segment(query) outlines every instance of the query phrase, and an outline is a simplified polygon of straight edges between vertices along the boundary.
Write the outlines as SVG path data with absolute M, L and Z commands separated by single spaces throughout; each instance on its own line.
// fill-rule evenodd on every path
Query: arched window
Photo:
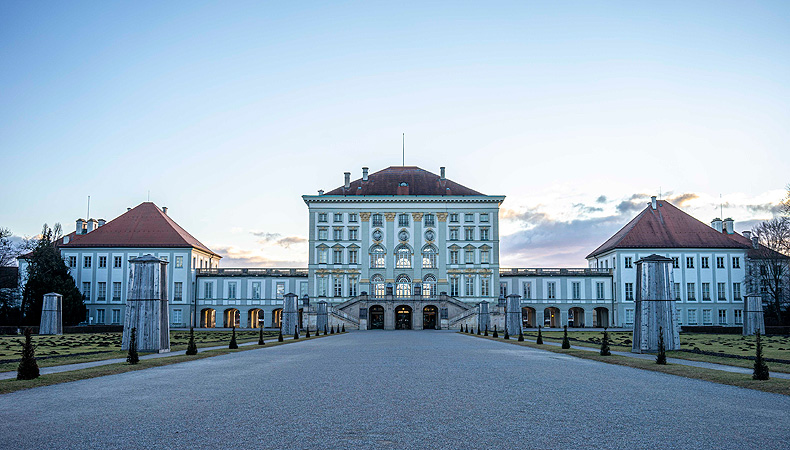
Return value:
M 411 268 L 411 251 L 409 247 L 404 245 L 401 245 L 396 248 L 395 255 L 396 253 L 396 268 Z
M 411 297 L 411 282 L 410 278 L 406 275 L 399 275 L 396 279 L 396 296 L 400 298 L 404 298 Z
M 437 285 L 435 276 L 429 274 L 424 277 L 423 280 L 422 293 L 423 297 L 430 298 L 435 298 L 436 296 Z
M 371 249 L 370 254 L 370 268 L 385 268 L 385 259 L 386 253 L 383 247 L 376 245 Z
M 374 297 L 381 298 L 385 296 L 385 286 L 384 279 L 381 275 L 377 274 L 372 277 L 370 281 L 371 287 L 371 291 Z
M 422 248 L 422 268 L 437 268 L 437 257 L 438 251 L 433 245 L 429 245 Z

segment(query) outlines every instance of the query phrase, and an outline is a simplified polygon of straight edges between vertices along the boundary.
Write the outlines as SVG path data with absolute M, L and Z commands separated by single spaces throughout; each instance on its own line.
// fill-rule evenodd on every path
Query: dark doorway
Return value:
M 438 315 L 438 311 L 437 307 L 429 305 L 423 309 L 423 329 L 430 329 L 432 330 L 437 329 L 438 320 L 437 319 Z
M 369 324 L 369 329 L 384 329 L 384 307 L 377 305 L 375 305 L 369 308 L 370 321 Z
M 412 329 L 412 309 L 408 306 L 403 305 L 396 308 L 395 313 L 395 330 L 408 330 Z

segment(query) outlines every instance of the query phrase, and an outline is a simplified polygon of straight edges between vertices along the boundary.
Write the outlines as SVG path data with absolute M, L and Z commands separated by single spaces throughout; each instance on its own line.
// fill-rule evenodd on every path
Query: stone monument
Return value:
M 39 334 L 40 335 L 63 335 L 62 316 L 62 295 L 55 293 L 44 294 Z
M 521 308 L 520 295 L 516 294 L 511 294 L 507 296 L 505 325 L 507 331 L 510 336 L 518 336 L 522 328 L 522 312 Z
M 484 330 L 490 327 L 489 303 L 484 301 L 478 304 L 478 329 Z
M 281 326 L 281 330 L 284 336 L 293 336 L 299 327 L 297 303 L 297 296 L 292 293 L 284 294 Z
M 327 303 L 325 300 L 321 300 L 318 302 L 317 311 L 316 324 L 318 329 L 321 331 L 328 329 L 328 322 Z
M 168 295 L 167 261 L 161 260 L 149 254 L 130 260 L 131 266 L 127 298 L 122 343 L 122 350 L 128 350 L 131 329 L 136 328 L 137 351 L 165 353 L 170 351 Z
M 649 353 L 658 352 L 660 329 L 663 336 L 664 346 L 667 351 L 680 349 L 679 330 L 677 325 L 675 303 L 672 290 L 673 280 L 671 259 L 654 254 L 636 261 L 636 293 L 632 353 Z
M 759 330 L 761 334 L 765 334 L 765 326 L 762 301 L 762 297 L 758 294 L 754 293 L 749 293 L 744 298 L 744 307 L 743 330 L 742 335 L 747 336 L 754 335 Z

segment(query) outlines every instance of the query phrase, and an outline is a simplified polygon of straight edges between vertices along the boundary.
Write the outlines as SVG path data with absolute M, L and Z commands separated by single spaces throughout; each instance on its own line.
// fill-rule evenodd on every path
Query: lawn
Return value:
M 695 350 L 723 354 L 721 356 L 698 354 L 687 351 L 674 351 L 668 352 L 668 356 L 678 358 L 717 363 L 749 368 L 753 366 L 752 360 L 732 358 L 723 355 L 755 356 L 755 338 L 738 335 L 724 334 L 680 333 L 681 350 Z M 790 360 L 790 336 L 763 336 L 764 357 L 770 358 Z M 572 345 L 595 347 L 600 347 L 602 332 L 568 330 L 568 335 Z M 632 332 L 610 332 L 611 350 L 631 351 Z M 541 332 L 545 341 L 549 342 L 561 342 L 563 333 L 559 331 Z M 769 368 L 775 371 L 790 372 L 790 364 L 769 362 Z M 538 333 L 531 331 L 525 334 L 525 338 L 535 340 Z
M 121 350 L 121 332 L 109 333 L 76 334 L 33 336 L 33 342 L 36 347 L 36 355 L 39 367 L 46 367 L 67 364 L 125 357 L 126 352 Z M 21 351 L 22 336 L 0 336 L 0 372 L 16 370 Z M 218 330 L 195 330 L 195 341 L 199 348 L 223 345 L 229 343 L 232 331 Z M 170 331 L 171 351 L 186 350 L 189 337 L 189 331 Z M 258 340 L 259 331 L 238 330 L 236 334 L 238 344 Z M 264 331 L 264 339 L 269 340 L 276 338 L 278 331 Z

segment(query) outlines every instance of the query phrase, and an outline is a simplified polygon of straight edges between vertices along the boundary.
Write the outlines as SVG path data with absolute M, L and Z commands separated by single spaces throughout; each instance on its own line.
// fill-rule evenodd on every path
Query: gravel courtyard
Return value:
M 288 449 L 393 448 L 679 449 L 790 449 L 790 397 L 600 363 L 448 332 L 428 331 L 372 331 L 352 333 L 122 374 L 0 395 L 0 445 L 4 448 L 92 448 L 115 449 L 144 448 L 259 448 Z

